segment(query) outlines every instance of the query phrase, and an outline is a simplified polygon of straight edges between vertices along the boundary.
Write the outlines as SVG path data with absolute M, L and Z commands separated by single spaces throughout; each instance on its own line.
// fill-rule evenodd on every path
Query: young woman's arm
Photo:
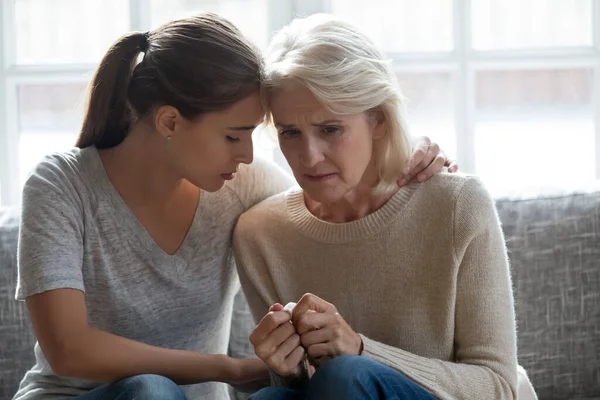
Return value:
M 158 374 L 169 378 L 179 384 L 188 384 L 212 381 L 219 381 L 234 384 L 264 376 L 268 373 L 265 365 L 259 360 L 241 360 L 218 354 L 204 354 L 190 351 L 166 349 L 153 346 L 131 340 L 96 329 L 88 325 L 84 293 L 74 289 L 58 289 L 45 292 L 28 297 L 26 301 L 35 332 L 42 350 L 53 370 L 57 375 L 84 379 L 107 383 L 131 376 L 142 374 Z
M 68 154 L 50 156 L 40 163 L 26 183 L 23 192 L 18 262 L 19 270 L 17 298 L 26 301 L 39 344 L 53 371 L 58 375 L 91 380 L 99 382 L 110 382 L 134 375 L 149 373 L 163 375 L 181 384 L 211 381 L 222 381 L 234 384 L 268 376 L 268 370 L 260 360 L 236 360 L 223 355 L 211 355 L 188 351 L 170 350 L 151 346 L 93 328 L 88 322 L 82 264 L 84 258 L 85 226 L 84 199 L 86 195 L 82 188 L 86 183 L 79 178 L 80 165 Z

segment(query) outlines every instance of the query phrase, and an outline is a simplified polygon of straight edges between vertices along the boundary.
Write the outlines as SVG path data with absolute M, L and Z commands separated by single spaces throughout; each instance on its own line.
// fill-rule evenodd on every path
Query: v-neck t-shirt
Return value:
M 233 261 L 231 247 L 232 232 L 239 216 L 251 206 L 293 185 L 292 179 L 272 163 L 258 159 L 251 165 L 241 167 L 236 177 L 217 192 L 201 192 L 193 221 L 185 238 L 175 254 L 169 255 L 157 245 L 128 207 L 108 178 L 97 149 L 90 147 L 47 156 L 34 170 L 28 179 L 23 190 L 22 215 L 19 243 L 17 300 L 22 300 L 29 296 L 53 289 L 70 288 L 84 291 L 89 326 L 123 337 L 158 347 L 189 350 L 204 353 L 227 353 L 234 296 L 239 289 L 239 282 Z M 99 386 L 98 382 L 60 377 L 54 374 L 37 342 L 34 349 L 37 364 L 24 376 L 15 399 L 63 399 L 79 395 Z M 228 398 L 226 385 L 217 381 L 183 387 L 189 399 L 217 399 Z

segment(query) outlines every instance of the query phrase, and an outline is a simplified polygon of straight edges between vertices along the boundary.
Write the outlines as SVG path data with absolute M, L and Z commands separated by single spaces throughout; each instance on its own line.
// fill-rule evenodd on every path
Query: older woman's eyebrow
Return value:
M 327 125 L 333 123 L 341 123 L 344 121 L 337 119 L 329 119 L 319 122 L 315 123 L 311 123 L 311 126 L 316 126 L 318 127 Z M 295 127 L 295 124 L 285 124 L 277 122 L 276 121 L 275 126 L 280 128 L 287 129 Z
M 280 128 L 287 129 L 295 127 L 295 124 L 285 124 L 277 122 L 275 122 L 275 126 Z
M 330 120 L 325 120 L 317 123 L 313 123 L 310 125 L 315 126 L 322 126 L 334 123 L 341 123 L 344 121 L 337 119 L 328 119 Z

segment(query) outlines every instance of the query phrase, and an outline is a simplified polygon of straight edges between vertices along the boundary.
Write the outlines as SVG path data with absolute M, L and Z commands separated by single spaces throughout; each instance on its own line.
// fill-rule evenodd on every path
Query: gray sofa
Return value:
M 584 190 L 516 198 L 497 198 L 498 211 L 502 221 L 511 261 L 516 303 L 518 330 L 519 362 L 527 370 L 540 399 L 545 400 L 580 399 L 600 399 L 600 186 Z M 15 391 L 21 377 L 32 364 L 32 348 L 34 340 L 24 304 L 14 301 L 16 274 L 16 251 L 18 227 L 18 213 L 14 210 L 0 209 L 0 399 L 9 399 Z M 242 356 L 252 354 L 246 339 L 252 324 L 243 296 L 238 296 L 236 303 L 229 353 Z

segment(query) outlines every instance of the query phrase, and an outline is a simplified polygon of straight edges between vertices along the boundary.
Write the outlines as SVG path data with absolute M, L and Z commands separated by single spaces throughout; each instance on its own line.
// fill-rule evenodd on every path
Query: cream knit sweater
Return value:
M 363 339 L 365 356 L 398 370 L 440 399 L 515 399 L 517 392 L 516 326 L 510 274 L 503 235 L 492 198 L 477 178 L 452 174 L 438 174 L 425 183 L 403 186 L 382 208 L 362 219 L 344 224 L 327 223 L 313 216 L 306 208 L 302 191 L 297 188 L 264 201 L 241 216 L 234 234 L 234 245 L 240 278 L 255 320 L 260 321 L 272 303 L 296 302 L 309 291 L 335 305 L 342 316 Z M 527 380 L 525 390 L 533 392 Z

